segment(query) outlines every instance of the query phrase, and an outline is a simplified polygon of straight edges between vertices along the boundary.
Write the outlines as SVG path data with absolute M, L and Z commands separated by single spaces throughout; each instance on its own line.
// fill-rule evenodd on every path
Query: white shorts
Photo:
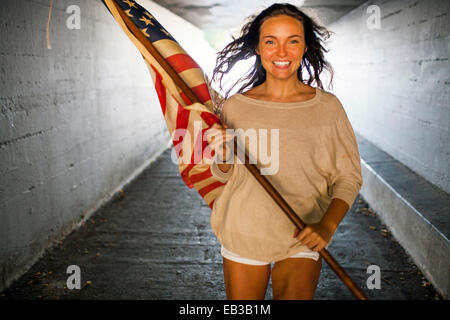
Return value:
M 265 262 L 251 259 L 242 257 L 228 250 L 222 246 L 221 249 L 221 254 L 224 258 L 240 263 L 251 265 L 255 265 L 260 266 L 268 265 L 271 263 L 269 262 Z M 300 252 L 296 254 L 289 257 L 290 258 L 310 258 L 315 260 L 316 261 L 319 259 L 320 255 L 319 253 L 308 249 L 306 251 Z

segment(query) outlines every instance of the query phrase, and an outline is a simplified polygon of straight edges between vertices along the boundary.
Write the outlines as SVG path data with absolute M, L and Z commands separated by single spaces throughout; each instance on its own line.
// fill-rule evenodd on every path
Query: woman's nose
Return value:
M 284 57 L 286 54 L 286 47 L 285 49 L 284 45 L 280 45 L 278 48 L 278 52 L 277 52 L 280 57 Z

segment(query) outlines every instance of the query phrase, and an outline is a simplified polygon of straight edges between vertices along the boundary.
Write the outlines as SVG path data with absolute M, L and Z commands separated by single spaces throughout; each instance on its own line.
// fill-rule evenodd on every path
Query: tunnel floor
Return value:
M 176 166 L 170 160 L 171 148 L 167 150 L 116 197 L 97 212 L 79 228 L 50 250 L 22 276 L 0 295 L 0 299 L 83 299 L 87 300 L 104 299 L 214 299 L 225 299 L 225 292 L 220 251 L 220 245 L 210 227 L 210 209 L 194 189 L 188 189 L 181 179 Z M 366 294 L 371 299 L 429 300 L 442 299 L 399 244 L 394 239 L 364 200 L 359 195 L 336 232 L 328 250 Z M 324 261 L 315 298 L 319 300 L 355 299 L 352 294 Z M 69 265 L 79 265 L 81 273 L 81 289 L 68 289 L 65 284 L 69 276 L 66 272 Z M 380 289 L 368 289 L 366 283 L 371 274 L 366 272 L 369 265 L 378 265 L 381 273 Z M 270 283 L 265 299 L 272 299 Z

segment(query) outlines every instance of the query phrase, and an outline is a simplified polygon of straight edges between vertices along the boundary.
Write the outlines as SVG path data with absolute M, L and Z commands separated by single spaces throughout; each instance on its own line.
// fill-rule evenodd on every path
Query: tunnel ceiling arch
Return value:
M 227 0 L 223 1 L 211 0 L 152 0 L 185 19 L 203 30 L 215 30 L 234 29 L 239 28 L 246 17 L 265 8 L 273 3 L 278 1 L 262 0 L 257 1 L 249 0 Z M 338 19 L 347 13 L 361 5 L 366 0 L 294 0 L 285 2 L 300 6 L 309 14 L 316 18 L 320 24 L 327 25 Z

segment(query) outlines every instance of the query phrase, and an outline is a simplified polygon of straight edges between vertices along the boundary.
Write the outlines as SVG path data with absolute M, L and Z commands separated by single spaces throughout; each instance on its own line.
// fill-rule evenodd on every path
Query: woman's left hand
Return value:
M 317 251 L 317 252 L 324 248 L 330 241 L 333 235 L 335 230 L 332 228 L 321 223 L 312 224 L 308 225 L 300 232 L 297 228 L 294 233 L 294 238 L 296 237 L 302 244 L 307 246 L 310 250 Z

